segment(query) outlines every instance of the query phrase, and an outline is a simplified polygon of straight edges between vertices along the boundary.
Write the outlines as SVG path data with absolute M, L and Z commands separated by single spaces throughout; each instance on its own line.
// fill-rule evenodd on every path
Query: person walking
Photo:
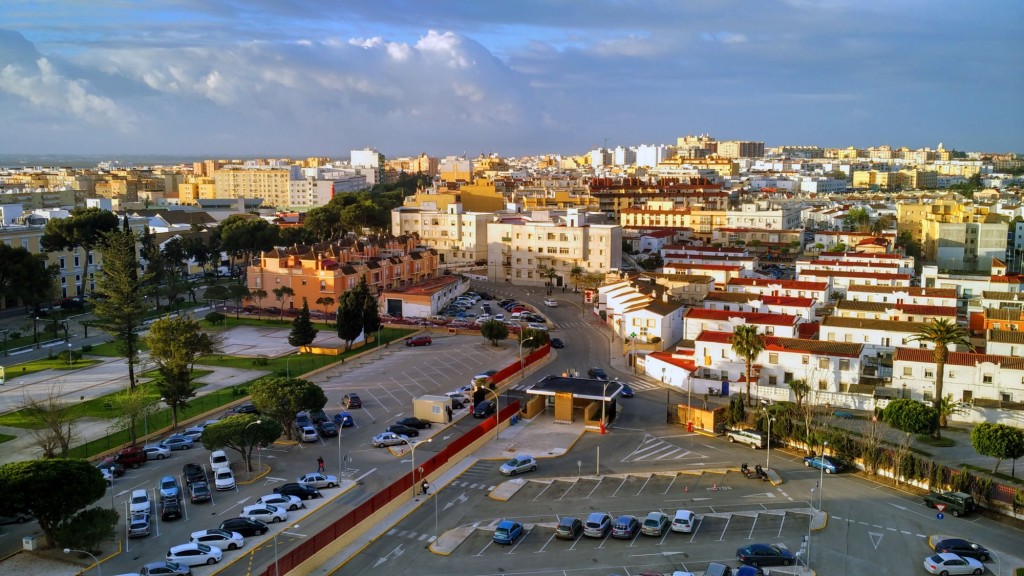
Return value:
M 321 455 L 321 457 L 318 457 L 317 461 L 318 465 L 318 472 L 324 472 L 325 470 L 324 464 L 324 460 Z
M 446 411 L 449 424 L 453 419 L 453 413 L 452 409 L 450 405 L 446 406 Z

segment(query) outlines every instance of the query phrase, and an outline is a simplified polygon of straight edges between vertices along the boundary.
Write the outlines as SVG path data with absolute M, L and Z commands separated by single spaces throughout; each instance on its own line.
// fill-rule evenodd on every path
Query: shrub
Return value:
M 223 314 L 215 311 L 209 313 L 205 315 L 204 320 L 205 320 L 212 325 L 220 325 L 226 320 L 226 316 Z
M 85 353 L 91 352 L 93 349 L 93 345 L 89 344 L 86 344 L 81 347 L 82 352 Z
M 118 513 L 111 509 L 105 508 L 90 508 L 81 511 L 58 525 L 55 531 L 55 538 L 60 546 L 94 552 L 102 541 L 114 537 L 114 528 L 120 519 Z

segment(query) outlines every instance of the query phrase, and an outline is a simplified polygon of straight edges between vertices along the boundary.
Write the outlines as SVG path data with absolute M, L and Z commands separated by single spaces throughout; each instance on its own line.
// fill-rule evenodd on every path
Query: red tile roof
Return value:
M 788 338 L 760 335 L 765 345 L 765 350 L 770 351 L 803 353 L 855 358 L 859 358 L 863 348 L 863 344 L 857 344 L 806 339 Z M 700 342 L 707 342 L 731 345 L 732 333 L 716 331 L 709 331 L 705 330 L 694 340 Z
M 813 290 L 822 291 L 827 290 L 828 285 L 824 282 L 820 282 L 789 280 L 759 279 L 757 278 L 733 278 L 729 280 L 728 285 L 733 286 L 777 287 L 781 289 Z
M 648 357 L 677 366 L 692 372 L 696 369 L 696 362 L 692 359 L 687 359 L 679 358 L 668 352 L 649 352 Z
M 827 277 L 862 278 L 871 278 L 879 280 L 903 280 L 910 281 L 910 274 L 888 273 L 876 273 L 828 270 L 800 270 L 800 276 Z
M 946 363 L 947 366 L 966 366 L 973 367 L 980 363 L 990 363 L 999 364 L 1004 368 L 1024 370 L 1024 358 L 1017 357 L 963 352 L 949 352 Z M 933 350 L 913 348 L 897 348 L 893 361 L 902 361 L 934 364 L 934 354 Z
M 805 263 L 799 263 L 797 264 L 816 265 L 860 267 L 866 267 L 892 269 L 900 268 L 900 264 L 887 262 L 863 262 L 848 260 L 823 260 L 815 260 Z
M 841 252 L 821 252 L 818 257 L 846 257 L 860 259 L 902 259 L 902 257 L 896 254 L 876 254 Z
M 741 254 L 747 251 L 743 248 L 724 247 L 702 246 L 689 246 L 675 244 L 677 245 L 668 245 L 663 248 L 666 250 L 680 250 L 694 252 L 707 252 L 727 254 Z
M 800 317 L 794 315 L 718 310 L 699 308 L 690 308 L 683 317 L 686 318 L 727 321 L 733 318 L 742 318 L 749 324 L 773 325 L 778 326 L 794 326 Z
M 954 299 L 957 299 L 956 288 L 930 288 L 916 287 L 894 286 L 877 286 L 857 284 L 851 284 L 847 289 L 847 295 L 851 292 L 882 293 L 886 294 L 905 293 L 909 296 L 915 296 Z
M 1024 275 L 1010 274 L 1012 275 L 994 275 L 990 277 L 990 282 L 995 283 L 1024 284 Z
M 797 336 L 802 339 L 817 339 L 820 329 L 820 324 L 817 322 L 805 322 L 798 325 Z
M 705 264 L 685 263 L 666 264 L 665 268 L 678 269 L 701 270 L 717 270 L 737 272 L 741 271 L 743 268 L 742 266 Z

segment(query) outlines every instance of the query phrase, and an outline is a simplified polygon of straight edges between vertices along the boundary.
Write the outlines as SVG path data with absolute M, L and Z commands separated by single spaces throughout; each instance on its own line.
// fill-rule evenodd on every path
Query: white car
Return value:
M 527 328 L 530 329 L 546 331 L 548 330 L 548 328 L 545 324 L 535 323 L 532 322 L 527 324 Z
M 549 307 L 557 307 L 558 305 L 558 301 L 554 299 L 544 299 L 544 304 Z
M 203 544 L 223 550 L 234 550 L 244 546 L 244 538 L 238 532 L 231 532 L 219 529 L 209 529 L 191 533 L 190 542 L 194 543 Z
M 328 488 L 334 488 L 338 483 L 337 477 L 320 473 L 308 473 L 298 478 L 297 482 L 309 485 L 319 489 Z
M 105 481 L 106 481 L 108 485 L 112 485 L 114 481 L 114 476 L 112 470 L 109 468 L 102 468 L 101 472 Z
M 395 432 L 383 432 L 374 436 L 371 442 L 373 446 L 380 448 L 387 446 L 393 446 L 407 444 L 409 441 L 407 436 L 394 433 Z
M 505 320 L 505 315 L 500 313 L 495 315 L 493 319 L 497 321 L 502 322 Z
M 255 504 L 271 505 L 292 511 L 305 507 L 304 501 L 297 496 L 291 495 L 271 494 L 260 497 Z
M 301 440 L 304 442 L 315 442 L 320 439 L 314 427 L 309 426 L 304 426 L 300 431 Z
M 144 446 L 143 451 L 145 452 L 147 460 L 162 460 L 171 456 L 171 449 L 161 444 L 150 444 Z
M 287 510 L 271 505 L 254 504 L 243 508 L 240 517 L 259 520 L 265 523 L 281 522 L 287 520 Z
M 235 486 L 235 480 L 232 471 L 228 468 L 223 468 L 216 471 L 214 475 L 215 481 L 215 486 L 218 491 L 234 490 Z
M 212 452 L 211 451 L 210 460 L 211 469 L 215 471 L 224 468 L 230 468 L 230 462 L 224 450 L 217 450 Z
M 152 505 L 147 491 L 143 489 L 133 490 L 131 494 L 130 505 L 130 514 L 151 513 Z
M 984 565 L 978 560 L 968 557 L 962 557 L 953 553 L 939 553 L 926 558 L 923 563 L 925 569 L 931 574 L 953 575 L 972 574 L 982 574 L 986 571 Z
M 166 561 L 173 562 L 187 566 L 212 565 L 218 563 L 222 558 L 222 552 L 220 548 L 204 544 L 188 543 L 172 547 L 166 554 Z
M 482 314 L 476 318 L 475 322 L 481 324 L 492 319 L 492 315 L 485 313 L 483 314 Z
M 444 393 L 446 396 L 454 400 L 463 404 L 467 404 L 470 400 L 468 396 L 464 392 L 458 391 Z

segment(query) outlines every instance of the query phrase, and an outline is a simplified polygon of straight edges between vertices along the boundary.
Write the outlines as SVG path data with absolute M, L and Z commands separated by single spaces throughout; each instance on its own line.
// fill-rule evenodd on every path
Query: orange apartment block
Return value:
M 250 290 L 263 289 L 269 295 L 263 301 L 264 305 L 276 305 L 286 308 L 301 308 L 304 297 L 312 308 L 317 308 L 316 301 L 322 297 L 332 297 L 337 303 L 344 292 L 356 286 L 361 278 L 365 277 L 372 293 L 379 295 L 388 289 L 398 289 L 436 277 L 438 260 L 436 251 L 432 249 L 418 249 L 416 238 L 400 237 L 381 244 L 365 244 L 361 242 L 344 241 L 306 246 L 281 247 L 259 255 L 247 269 L 247 285 Z M 294 292 L 294 296 L 283 302 L 276 302 L 273 289 L 288 285 Z

